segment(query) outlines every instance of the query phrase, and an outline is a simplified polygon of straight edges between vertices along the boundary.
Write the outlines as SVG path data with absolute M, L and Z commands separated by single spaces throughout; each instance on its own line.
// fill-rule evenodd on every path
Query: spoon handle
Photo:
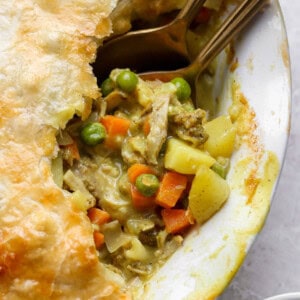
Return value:
M 171 71 L 154 72 L 146 73 L 140 75 L 146 80 L 154 80 L 156 77 L 163 81 L 168 81 L 176 77 L 183 77 L 192 84 L 196 81 L 201 73 L 211 62 L 229 43 L 251 20 L 263 7 L 270 0 L 244 0 L 225 20 L 220 27 L 209 41 L 200 52 L 194 61 L 187 67 Z
M 203 5 L 205 1 L 206 0 L 188 0 L 185 5 L 181 10 L 177 16 L 176 18 L 176 22 L 178 20 L 182 20 L 187 23 L 188 26 L 197 14 L 199 10 Z
M 209 64 L 221 51 L 251 20 L 263 7 L 267 1 L 265 0 L 244 0 L 233 12 L 225 21 L 206 45 L 200 52 L 195 60 L 188 68 L 191 73 L 195 76 L 203 71 Z

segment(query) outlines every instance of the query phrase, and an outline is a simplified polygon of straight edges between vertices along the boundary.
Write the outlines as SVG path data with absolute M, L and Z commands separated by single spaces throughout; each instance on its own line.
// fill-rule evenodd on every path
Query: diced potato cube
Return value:
M 214 157 L 222 156 L 225 157 L 230 157 L 233 151 L 234 147 L 236 132 L 236 128 L 232 123 L 229 116 L 224 115 L 210 121 L 203 125 L 205 130 L 209 136 L 208 140 L 204 143 L 204 149 L 210 153 Z
M 164 164 L 166 169 L 170 169 L 183 174 L 195 174 L 197 170 L 200 165 L 207 165 L 205 166 L 210 167 L 215 163 L 215 159 L 208 154 L 201 150 L 193 147 L 175 138 L 168 139 L 167 147 Z
M 208 167 L 202 164 L 199 168 L 193 180 L 191 188 L 189 195 L 189 207 L 194 218 L 200 224 L 204 222 L 214 215 L 221 207 L 228 197 L 230 192 L 229 187 L 226 181 Z

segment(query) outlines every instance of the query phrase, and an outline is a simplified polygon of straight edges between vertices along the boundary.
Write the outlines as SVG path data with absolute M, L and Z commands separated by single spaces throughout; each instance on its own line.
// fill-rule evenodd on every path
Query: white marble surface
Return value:
M 300 0 L 279 0 L 281 5 L 285 20 L 289 42 L 292 72 L 293 85 L 291 130 L 286 157 L 278 187 L 273 200 L 271 210 L 264 228 L 256 240 L 250 251 L 246 260 L 235 278 L 231 284 L 220 298 L 222 300 L 253 300 L 264 299 L 265 297 L 283 293 L 300 291 L 300 104 L 300 10 Z

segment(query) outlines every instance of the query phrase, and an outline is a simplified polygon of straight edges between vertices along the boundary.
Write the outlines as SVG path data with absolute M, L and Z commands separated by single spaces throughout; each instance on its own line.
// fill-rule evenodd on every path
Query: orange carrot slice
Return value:
M 101 233 L 97 231 L 94 231 L 93 235 L 96 248 L 98 249 L 102 247 L 103 246 L 105 241 L 104 240 L 104 235 Z
M 72 158 L 73 159 L 79 160 L 80 158 L 80 156 L 78 148 L 76 141 L 72 140 L 74 141 L 70 144 L 63 146 L 63 147 L 67 152 L 68 150 L 68 152 Z
M 129 168 L 127 172 L 129 180 L 131 184 L 135 184 L 137 177 L 143 174 L 155 174 L 154 170 L 150 167 L 144 164 L 140 164 L 136 163 L 137 164 L 134 164 Z
M 161 213 L 165 227 L 166 231 L 169 233 L 177 233 L 182 231 L 194 223 L 191 215 L 187 210 L 181 209 L 163 209 Z
M 164 174 L 160 187 L 156 196 L 156 204 L 157 204 L 165 208 L 171 208 L 175 206 L 177 202 L 180 198 L 183 192 L 186 188 L 187 187 L 188 177 L 185 175 L 180 174 L 175 172 L 168 172 Z
M 143 124 L 143 132 L 146 137 L 150 132 L 150 124 L 149 117 L 146 117 L 146 118 Z
M 91 222 L 91 223 L 99 225 L 99 226 L 104 224 L 110 221 L 111 219 L 110 215 L 107 212 L 95 207 L 88 209 L 88 216 Z
M 125 136 L 130 126 L 130 121 L 124 118 L 117 117 L 112 115 L 107 115 L 103 117 L 102 117 L 100 121 L 104 126 L 106 129 L 108 136 L 113 136 L 120 135 Z
M 105 115 L 107 116 L 102 117 L 100 121 L 104 126 L 106 130 L 107 134 L 107 136 L 104 143 L 108 147 L 114 149 L 119 147 L 121 143 L 120 142 L 120 137 L 122 138 L 121 139 L 125 137 L 129 129 L 130 125 L 130 121 L 124 118 L 122 118 L 110 115 Z
M 155 197 L 147 197 L 143 195 L 138 191 L 134 185 L 131 185 L 131 197 L 133 206 L 138 210 L 146 210 L 151 209 L 155 207 Z

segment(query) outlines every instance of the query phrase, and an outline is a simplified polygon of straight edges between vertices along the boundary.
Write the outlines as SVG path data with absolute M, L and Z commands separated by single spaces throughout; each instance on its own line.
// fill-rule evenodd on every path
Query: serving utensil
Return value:
M 199 87 L 198 82 L 200 74 L 209 64 L 237 35 L 254 17 L 264 6 L 269 0 L 245 0 L 226 18 L 213 36 L 202 49 L 194 61 L 186 67 L 176 69 L 179 63 L 187 65 L 189 60 L 185 42 L 183 38 L 189 24 L 204 1 L 193 1 L 189 0 L 174 22 L 161 28 L 132 32 L 112 40 L 103 47 L 99 48 L 98 57 L 94 65 L 94 72 L 100 82 L 106 78 L 111 70 L 116 67 L 122 68 L 126 67 L 138 72 L 141 77 L 146 80 L 152 80 L 159 79 L 166 82 L 171 80 L 176 77 L 183 77 L 190 83 L 192 90 L 192 97 L 195 103 L 196 107 L 200 107 L 208 111 L 213 116 L 215 112 L 215 103 L 208 101 L 197 96 Z M 165 71 L 156 71 L 158 66 Z M 181 29 L 183 25 L 183 33 L 178 34 Z
M 220 27 L 206 45 L 205 45 L 196 58 L 191 64 L 186 67 L 171 71 L 159 71 L 145 73 L 139 75 L 146 80 L 152 80 L 159 79 L 166 82 L 178 77 L 183 77 L 190 83 L 193 93 L 192 97 L 197 108 L 200 107 L 208 111 L 213 116 L 215 112 L 215 103 L 199 97 L 198 98 L 199 92 L 196 91 L 200 88 L 198 82 L 201 73 L 210 63 L 233 39 L 254 17 L 264 6 L 269 1 L 263 0 L 244 0 L 225 20 Z
M 93 66 L 94 72 L 99 82 L 107 78 L 111 70 L 115 68 L 129 68 L 139 73 L 151 70 L 165 70 L 174 69 L 185 66 L 190 63 L 186 42 L 186 33 L 191 22 L 194 18 L 205 1 L 206 0 L 188 0 L 186 4 L 172 22 L 164 26 L 150 29 L 133 31 L 106 41 L 102 47 L 99 47 L 96 60 Z

